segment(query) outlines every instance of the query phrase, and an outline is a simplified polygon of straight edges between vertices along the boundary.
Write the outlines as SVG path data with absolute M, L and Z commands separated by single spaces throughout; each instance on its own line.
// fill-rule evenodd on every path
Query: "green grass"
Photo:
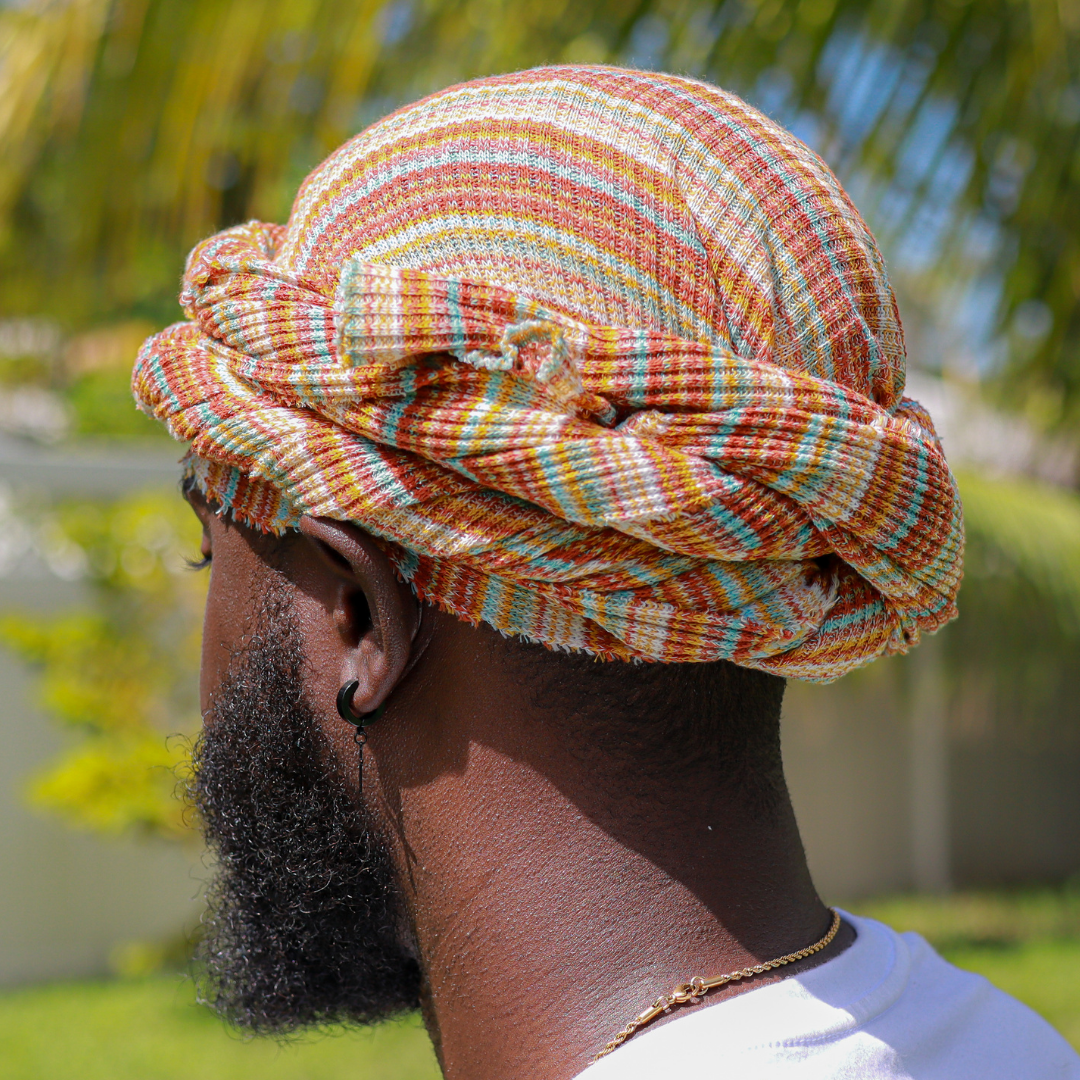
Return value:
M 1047 888 L 958 893 L 944 896 L 906 896 L 888 897 L 844 906 L 855 913 L 874 917 L 901 931 L 915 930 L 940 950 L 965 949 L 974 946 L 1009 946 L 1050 939 L 1080 939 L 1080 887 L 1071 886 L 1057 889 Z
M 308 1037 L 282 1045 L 271 1040 L 245 1040 L 229 1032 L 209 1011 L 195 1004 L 191 983 L 175 975 L 161 974 L 144 978 L 58 984 L 0 994 L 0 1080 L 256 1080 L 438 1080 L 439 1075 L 429 1041 L 415 1017 L 362 1032 Z M 919 930 L 954 963 L 982 974 L 1041 1013 L 1080 1050 L 1080 891 L 1034 890 L 1029 892 L 965 894 L 944 898 L 901 897 L 846 906 L 884 920 L 900 930 Z
M 389 1023 L 368 1031 L 309 1037 L 282 1045 L 270 1039 L 245 1040 L 229 1032 L 208 1010 L 195 1004 L 191 983 L 172 974 L 139 979 L 57 984 L 0 995 L 0 1079 L 7 1080 L 297 1080 L 437 1080 L 439 1074 L 429 1040 L 416 1018 Z

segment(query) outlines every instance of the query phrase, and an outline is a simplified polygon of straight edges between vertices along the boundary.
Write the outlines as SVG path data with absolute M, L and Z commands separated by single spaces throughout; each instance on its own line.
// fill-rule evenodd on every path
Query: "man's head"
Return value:
M 189 485 L 187 495 L 204 526 L 203 555 L 212 565 L 203 644 L 202 695 L 206 725 L 197 745 L 190 794 L 218 860 L 200 952 L 204 995 L 225 1015 L 247 1029 L 276 1032 L 337 1021 L 369 1022 L 419 1004 L 420 954 L 412 925 L 409 844 L 402 814 L 414 789 L 463 768 L 472 742 L 484 742 L 486 751 L 511 755 L 565 787 L 578 788 L 584 774 L 592 791 L 578 802 L 608 828 L 619 828 L 619 812 L 688 786 L 720 793 L 764 825 L 785 805 L 778 730 L 783 679 L 727 663 L 673 665 L 608 663 L 477 630 L 415 599 L 377 546 L 353 525 L 307 519 L 300 530 L 277 538 L 237 524 Z M 370 730 L 365 799 L 358 798 L 358 751 L 334 704 L 338 686 L 355 679 L 354 706 L 364 712 L 386 704 L 387 712 Z M 451 790 L 424 823 L 428 829 L 446 828 L 458 813 Z M 552 740 L 581 767 L 566 769 L 551 751 Z
M 408 1001 L 417 971 L 445 950 L 447 910 L 479 902 L 469 891 L 510 861 L 524 881 L 572 851 L 602 876 L 606 847 L 588 855 L 590 827 L 707 895 L 711 862 L 685 846 L 714 812 L 747 837 L 791 816 L 783 795 L 777 730 L 783 677 L 829 680 L 885 652 L 902 651 L 953 616 L 963 546 L 959 499 L 927 416 L 902 396 L 905 355 L 895 304 L 876 244 L 826 165 L 798 141 L 732 95 L 693 80 L 597 66 L 524 72 L 458 86 L 394 113 L 342 147 L 305 181 L 287 227 L 249 223 L 203 242 L 190 257 L 182 300 L 190 319 L 146 343 L 133 378 L 137 399 L 191 445 L 187 475 L 214 557 L 204 645 L 205 734 L 198 796 L 235 885 L 223 889 L 217 953 L 263 986 L 303 984 L 303 1016 L 374 1015 Z M 297 972 L 334 942 L 349 903 L 372 916 L 389 995 L 318 996 Z M 293 794 L 337 777 L 354 805 L 356 749 L 333 704 L 340 686 L 355 681 L 354 711 L 387 710 L 372 728 L 359 814 Z M 254 909 L 253 881 L 279 898 L 277 941 L 292 939 L 298 912 L 318 908 L 324 929 L 296 952 L 256 951 L 226 897 Z M 314 831 L 309 811 L 325 823 L 314 865 L 351 853 L 324 892 L 299 876 L 290 839 Z M 266 706 L 281 711 L 289 698 L 287 755 L 275 738 L 240 737 Z M 510 933 L 558 934 L 533 907 L 520 906 Z M 228 759 L 247 760 L 259 783 L 229 788 Z M 268 820 L 271 832 L 238 831 L 231 859 L 227 822 Z M 258 981 L 258 959 L 277 957 L 281 978 Z M 551 919 L 570 900 L 554 890 Z M 295 879 L 305 900 L 276 884 Z

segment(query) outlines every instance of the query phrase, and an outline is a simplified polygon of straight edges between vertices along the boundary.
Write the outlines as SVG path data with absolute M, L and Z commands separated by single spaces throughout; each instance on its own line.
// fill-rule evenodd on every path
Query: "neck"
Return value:
M 474 678 L 468 701 L 457 699 L 451 716 L 435 705 L 408 710 L 423 721 L 388 726 L 372 738 L 382 802 L 425 976 L 424 1011 L 447 1080 L 485 1080 L 514 1075 L 563 1080 L 576 1076 L 622 1026 L 664 992 L 696 975 L 714 976 L 803 948 L 822 936 L 830 919 L 813 888 L 788 802 L 764 818 L 725 793 L 724 777 L 707 773 L 664 785 L 575 751 L 563 732 L 527 707 L 495 679 Z M 421 679 L 419 693 L 441 681 Z

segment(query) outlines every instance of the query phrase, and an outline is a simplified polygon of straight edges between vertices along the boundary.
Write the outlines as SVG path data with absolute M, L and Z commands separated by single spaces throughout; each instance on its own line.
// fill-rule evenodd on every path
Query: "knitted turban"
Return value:
M 904 347 L 895 303 L 875 241 L 827 166 L 802 143 L 735 96 L 692 79 L 604 67 L 550 67 L 466 83 L 401 109 L 346 143 L 305 180 L 286 227 L 250 222 L 200 243 L 188 260 L 181 301 L 188 318 L 146 342 L 133 375 L 136 399 L 192 447 L 186 465 L 207 497 L 258 529 L 281 532 L 307 514 L 355 521 L 382 543 L 398 572 L 420 596 L 461 617 L 556 647 L 668 662 L 719 659 L 798 678 L 828 681 L 884 652 L 901 651 L 954 616 L 964 546 L 960 502 L 930 421 L 917 404 L 904 398 Z

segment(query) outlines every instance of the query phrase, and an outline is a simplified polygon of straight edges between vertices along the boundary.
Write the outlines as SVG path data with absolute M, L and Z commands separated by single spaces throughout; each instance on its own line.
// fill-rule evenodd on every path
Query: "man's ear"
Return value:
M 412 663 L 420 622 L 421 606 L 407 586 L 398 580 L 385 553 L 354 523 L 305 516 L 298 528 L 328 569 L 332 571 L 336 584 L 332 597 L 334 622 L 350 657 L 349 668 L 341 672 L 341 683 L 355 680 L 359 683 L 352 697 L 352 706 L 357 713 L 369 713 L 382 705 Z

